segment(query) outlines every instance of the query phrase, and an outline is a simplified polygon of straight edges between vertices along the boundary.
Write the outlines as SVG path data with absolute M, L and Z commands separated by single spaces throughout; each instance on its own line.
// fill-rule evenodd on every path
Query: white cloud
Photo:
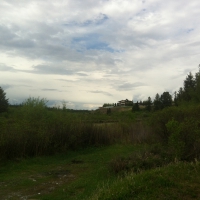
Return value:
M 137 0 L 100 0 L 96 1 L 88 0 L 45 1 L 35 0 L 26 1 L 2 0 L 0 4 L 0 54 L 1 58 L 0 65 L 1 76 L 0 85 L 4 85 L 9 99 L 22 99 L 31 96 L 45 97 L 53 101 L 58 100 L 64 100 L 72 102 L 77 102 L 74 108 L 86 107 L 90 108 L 105 102 L 116 102 L 121 99 L 127 98 L 136 100 L 145 99 L 149 96 L 154 97 L 156 93 L 160 93 L 166 90 L 173 91 L 181 86 L 188 71 L 196 72 L 199 62 L 200 27 L 199 23 L 200 13 L 200 4 L 199 0 L 185 1 Z

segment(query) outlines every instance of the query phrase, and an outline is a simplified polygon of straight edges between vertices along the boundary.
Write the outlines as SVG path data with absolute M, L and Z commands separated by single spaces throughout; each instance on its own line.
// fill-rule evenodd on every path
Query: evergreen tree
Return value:
M 161 109 L 161 102 L 159 94 L 158 93 L 156 94 L 153 104 L 154 102 L 154 109 L 155 111 Z
M 170 92 L 163 92 L 163 93 L 160 98 L 161 104 L 161 108 L 163 108 L 167 107 L 172 106 L 172 96 L 168 93 Z
M 183 100 L 184 98 L 184 92 L 182 87 L 181 86 L 177 94 L 177 101 L 179 102 Z
M 6 112 L 8 109 L 8 104 L 9 106 L 8 99 L 6 99 L 6 94 L 2 88 L 0 86 L 0 114 L 2 112 Z
M 152 102 L 150 97 L 148 97 L 148 100 L 144 103 L 146 103 L 145 110 L 150 111 L 151 111 L 151 108 Z
M 195 86 L 194 97 L 193 97 L 196 102 L 200 102 L 200 67 L 199 69 L 199 73 L 198 71 L 195 75 Z
M 178 106 L 177 93 L 175 90 L 174 95 L 174 105 L 177 106 Z
M 190 72 L 186 78 L 186 80 L 184 82 L 184 90 L 187 91 L 189 89 L 194 89 L 195 85 L 195 80 L 193 74 Z
M 195 81 L 194 76 L 193 76 L 191 72 L 190 72 L 186 78 L 186 80 L 184 82 L 184 94 L 185 92 L 184 96 L 184 100 L 186 101 L 190 101 L 192 98 L 193 95 L 194 97 L 195 84 L 196 86 Z
M 140 110 L 138 101 L 135 103 L 133 103 L 132 110 L 132 112 L 137 111 L 139 111 Z
M 184 103 L 184 101 L 188 102 L 189 101 L 200 102 L 200 64 L 199 67 L 199 71 L 193 77 L 193 74 L 191 72 L 189 73 L 184 81 L 184 86 L 180 88 L 178 92 L 176 94 L 175 101 L 175 105 L 177 105 L 183 101 Z

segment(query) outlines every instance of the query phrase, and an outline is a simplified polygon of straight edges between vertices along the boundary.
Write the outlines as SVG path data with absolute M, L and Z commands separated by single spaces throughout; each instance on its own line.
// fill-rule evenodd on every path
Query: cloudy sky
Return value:
M 68 107 L 76 109 L 94 109 L 105 103 L 115 103 L 120 100 L 127 98 L 131 100 L 146 100 L 148 96 L 154 98 L 156 93 L 162 93 L 167 90 L 172 94 L 181 87 L 188 72 L 197 72 L 200 61 L 200 0 L 181 0 L 177 1 L 171 0 L 165 1 L 159 0 L 57 0 L 0 0 L 0 85 L 5 91 L 11 103 L 18 103 L 29 97 L 39 97 L 48 99 L 51 105 L 66 100 Z

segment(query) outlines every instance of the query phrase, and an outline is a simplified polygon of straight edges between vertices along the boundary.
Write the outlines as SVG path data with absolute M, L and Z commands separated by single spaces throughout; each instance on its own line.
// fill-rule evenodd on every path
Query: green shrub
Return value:
M 115 158 L 110 161 L 109 166 L 110 172 L 117 174 L 125 174 L 130 171 L 133 172 L 138 173 L 141 171 L 148 170 L 154 168 L 163 166 L 171 162 L 171 160 L 167 153 L 163 151 L 163 147 L 159 146 L 159 152 L 155 152 L 155 148 L 151 148 L 144 151 L 141 151 L 133 153 L 131 156 L 127 157 L 122 157 L 120 156 Z
M 154 133 L 157 139 L 165 145 L 167 145 L 171 156 L 184 160 L 189 160 L 200 157 L 200 146 L 199 148 L 200 142 L 200 106 L 190 106 L 186 107 L 174 107 L 168 108 L 158 112 L 154 113 L 151 118 L 151 124 L 153 128 Z
M 173 119 L 169 121 L 168 121 L 167 125 L 166 123 L 167 130 L 169 133 L 168 143 L 170 151 L 172 151 L 172 152 L 177 159 L 182 159 L 184 155 L 183 156 L 184 151 L 183 151 L 185 147 L 185 144 L 181 137 L 182 137 L 181 130 L 182 129 L 180 125 L 180 123 Z

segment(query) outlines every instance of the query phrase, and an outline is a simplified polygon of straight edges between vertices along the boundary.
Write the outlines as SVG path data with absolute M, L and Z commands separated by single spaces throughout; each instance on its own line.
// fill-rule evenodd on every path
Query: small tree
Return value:
M 8 99 L 6 99 L 6 94 L 2 88 L 0 86 L 0 114 L 2 112 L 6 112 L 8 109 L 8 104 L 9 106 Z
M 111 108 L 107 108 L 107 114 L 111 114 Z
M 46 118 L 47 114 L 47 107 L 46 105 L 48 101 L 44 98 L 40 99 L 40 98 L 29 97 L 29 98 L 25 100 L 22 104 L 22 111 L 23 113 L 25 118 L 32 121 L 33 123 L 34 119 L 36 121 Z
M 174 105 L 177 106 L 178 106 L 177 96 L 177 92 L 175 90 L 174 95 Z
M 161 102 L 159 94 L 158 93 L 156 94 L 153 104 L 154 102 L 154 110 L 157 111 L 155 110 L 160 110 L 161 108 Z
M 65 111 L 67 110 L 66 101 L 63 100 L 62 103 L 62 107 L 63 105 L 62 110 Z
M 138 101 L 135 103 L 133 103 L 132 110 L 132 112 L 136 111 L 140 111 L 139 105 Z
M 148 97 L 148 100 L 146 102 L 145 110 L 150 111 L 151 111 L 151 109 L 152 101 L 150 97 Z

